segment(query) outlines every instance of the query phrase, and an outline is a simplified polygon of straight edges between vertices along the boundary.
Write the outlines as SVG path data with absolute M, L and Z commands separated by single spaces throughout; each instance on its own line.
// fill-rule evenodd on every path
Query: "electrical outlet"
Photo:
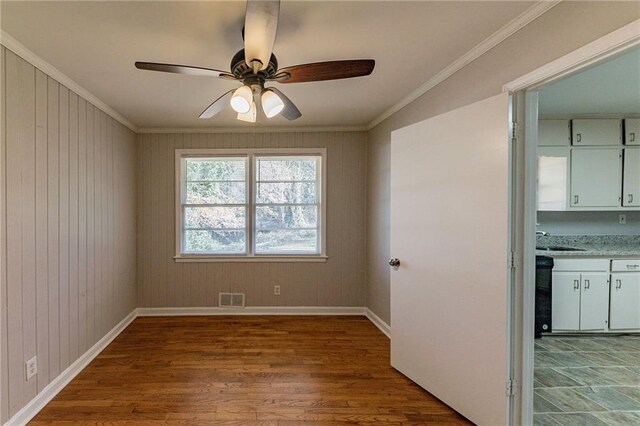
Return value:
M 626 224 L 626 214 L 619 214 L 619 224 Z
M 280 285 L 274 285 L 274 295 L 280 295 L 281 293 Z
M 29 360 L 25 363 L 25 367 L 26 379 L 27 381 L 31 379 L 33 376 L 37 374 L 37 356 L 35 356 Z

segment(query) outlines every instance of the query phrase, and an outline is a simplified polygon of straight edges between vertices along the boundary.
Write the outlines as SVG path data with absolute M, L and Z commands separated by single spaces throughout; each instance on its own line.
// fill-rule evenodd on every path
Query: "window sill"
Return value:
M 190 263 L 197 262 L 222 263 L 226 262 L 245 263 L 266 263 L 277 262 L 286 263 L 290 262 L 313 263 L 325 263 L 329 257 L 325 255 L 300 255 L 278 256 L 216 256 L 194 255 L 181 255 L 179 256 L 174 256 L 174 261 L 178 263 Z

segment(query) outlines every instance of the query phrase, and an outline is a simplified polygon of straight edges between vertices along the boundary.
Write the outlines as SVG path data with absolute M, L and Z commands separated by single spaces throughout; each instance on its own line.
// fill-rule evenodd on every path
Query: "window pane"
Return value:
M 318 253 L 317 230 L 280 230 L 278 231 L 258 231 L 256 234 L 256 253 L 261 254 L 276 254 L 299 253 Z
M 267 229 L 300 228 L 317 228 L 317 206 L 258 206 L 256 209 L 256 229 L 261 230 Z
M 245 166 L 246 162 L 244 158 L 190 158 L 186 160 L 186 173 L 187 181 L 227 181 L 231 180 L 240 181 L 244 181 L 246 176 L 245 173 Z
M 281 183 L 258 183 L 256 197 L 257 203 L 264 204 L 279 203 L 296 204 L 300 203 L 307 204 L 312 204 L 316 202 L 315 186 L 315 182 L 283 182 Z
M 302 180 L 311 181 L 316 181 L 316 157 L 309 157 L 309 159 L 301 159 L 297 158 L 289 159 L 285 157 L 275 158 L 258 158 L 256 161 L 257 165 L 256 176 L 256 181 L 298 181 Z
M 245 207 L 185 207 L 185 228 L 210 229 L 241 229 L 245 227 Z
M 184 235 L 185 239 L 184 246 L 185 253 L 202 253 L 225 254 L 240 254 L 245 253 L 246 243 L 245 231 L 224 231 L 202 230 L 186 230 Z
M 187 193 L 186 196 L 186 204 L 244 204 L 246 199 L 245 196 L 245 182 L 188 182 L 186 186 Z

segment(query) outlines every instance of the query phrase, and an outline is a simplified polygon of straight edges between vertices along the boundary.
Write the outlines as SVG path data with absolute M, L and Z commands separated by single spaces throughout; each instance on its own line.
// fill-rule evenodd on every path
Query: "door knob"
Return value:
M 400 260 L 396 258 L 392 258 L 394 259 L 390 259 L 389 262 L 388 262 L 391 267 L 398 268 L 400 265 Z

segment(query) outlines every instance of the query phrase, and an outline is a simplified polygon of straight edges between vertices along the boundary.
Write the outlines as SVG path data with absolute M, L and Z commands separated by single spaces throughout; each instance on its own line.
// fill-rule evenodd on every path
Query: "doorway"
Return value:
M 517 109 L 518 121 L 526 123 L 522 132 L 524 154 L 516 163 L 522 209 L 520 217 L 524 232 L 516 235 L 522 268 L 522 303 L 520 307 L 522 351 L 519 361 L 522 367 L 521 424 L 637 424 L 640 420 L 640 327 L 633 322 L 640 321 L 640 275 L 632 271 L 640 256 L 640 209 L 633 203 L 636 174 L 640 182 L 640 157 L 636 159 L 637 148 L 630 134 L 640 116 L 640 89 L 634 89 L 640 70 L 640 51 L 638 47 L 638 26 L 635 22 L 507 86 L 521 102 Z M 545 259 L 551 283 L 547 288 L 550 298 L 540 301 L 544 291 Z M 549 317 L 540 319 L 541 309 L 535 309 L 537 294 L 538 308 L 547 302 Z M 637 278 L 638 295 L 628 293 L 622 298 L 621 289 L 633 289 Z M 593 84 L 607 75 L 611 84 Z M 613 137 L 603 133 L 590 137 L 607 126 Z M 636 79 L 630 84 L 621 84 L 630 77 Z

